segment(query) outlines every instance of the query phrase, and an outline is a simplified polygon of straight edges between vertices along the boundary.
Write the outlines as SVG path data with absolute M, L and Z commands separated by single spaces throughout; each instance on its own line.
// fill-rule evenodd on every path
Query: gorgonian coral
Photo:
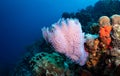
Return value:
M 82 32 L 81 25 L 77 19 L 65 19 L 67 20 L 62 19 L 57 22 L 58 23 L 53 24 L 51 29 L 49 28 L 45 28 L 45 26 L 42 30 L 43 36 L 44 37 L 46 41 L 50 42 L 57 52 L 63 53 L 64 54 L 68 57 L 73 61 L 81 65 L 81 66 L 84 65 L 87 59 L 88 54 L 84 49 L 84 44 L 85 40 L 84 39 L 84 33 Z

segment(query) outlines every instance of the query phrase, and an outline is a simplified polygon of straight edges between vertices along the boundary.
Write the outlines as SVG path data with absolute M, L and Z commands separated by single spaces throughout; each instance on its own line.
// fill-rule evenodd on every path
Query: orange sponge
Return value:
M 104 25 L 103 27 L 100 27 L 100 29 L 99 33 L 101 41 L 108 46 L 109 45 L 110 45 L 111 40 L 110 33 L 112 29 L 112 26 L 108 25 Z

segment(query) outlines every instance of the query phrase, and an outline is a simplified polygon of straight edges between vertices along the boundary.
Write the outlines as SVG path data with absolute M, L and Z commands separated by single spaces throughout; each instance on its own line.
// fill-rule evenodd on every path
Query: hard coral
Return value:
M 29 61 L 30 67 L 34 76 L 68 76 L 66 72 L 68 71 L 68 67 L 67 63 L 64 62 L 64 58 L 58 54 L 53 52 L 54 53 L 48 54 L 50 53 L 40 52 L 42 53 L 38 53 Z
M 102 26 L 106 25 L 110 25 L 110 21 L 109 17 L 105 16 L 103 16 L 99 18 L 99 25 Z
M 112 19 L 113 30 L 113 34 L 112 35 L 113 39 L 115 39 L 120 40 L 120 15 L 114 15 L 110 18 Z
M 111 17 L 112 21 L 112 25 L 119 24 L 120 24 L 120 15 L 114 14 L 116 15 L 112 15 Z
M 112 34 L 112 38 L 113 38 L 112 42 L 114 53 L 113 55 L 117 56 L 116 57 L 116 61 L 115 62 L 117 66 L 120 64 L 120 15 L 114 14 L 116 15 L 114 15 L 111 17 L 112 21 L 113 29 Z
M 97 65 L 99 61 L 100 55 L 98 52 L 101 52 L 97 49 L 99 49 L 98 44 L 99 46 L 99 40 L 98 39 L 94 39 L 94 41 L 92 38 L 90 41 L 89 39 L 86 43 L 86 47 L 89 51 L 90 52 L 88 62 L 87 60 L 87 65 L 89 68 L 92 67 L 96 67 L 96 65 Z
M 91 54 L 96 55 L 97 49 L 98 49 L 99 41 L 98 39 L 91 39 L 87 40 L 85 44 L 86 44 L 86 48 L 88 49 Z
M 112 35 L 114 39 L 120 40 L 120 25 L 116 24 L 114 25 L 113 26 L 113 34 Z

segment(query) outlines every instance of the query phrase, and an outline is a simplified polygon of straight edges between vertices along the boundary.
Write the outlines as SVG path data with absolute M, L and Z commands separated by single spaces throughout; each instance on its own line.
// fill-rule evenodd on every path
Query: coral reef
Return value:
M 44 52 L 42 52 L 37 54 L 28 62 L 30 63 L 30 67 L 32 70 L 33 75 L 36 76 L 66 76 L 64 75 L 68 76 L 67 73 L 68 69 L 68 65 L 65 61 L 64 63 L 64 58 L 58 54 L 57 53 L 53 53 L 49 54 Z
M 120 58 L 119 60 L 120 57 L 117 55 L 115 55 L 119 53 L 115 53 L 115 49 L 114 51 L 113 48 L 111 44 L 112 38 L 111 40 L 111 36 L 110 33 L 111 35 L 112 26 L 111 26 L 109 17 L 105 16 L 103 16 L 99 18 L 99 26 L 100 26 L 99 30 L 100 28 L 99 32 L 99 36 L 98 38 L 94 38 L 94 35 L 93 38 L 87 38 L 87 39 L 85 43 L 85 47 L 86 49 L 89 53 L 89 58 L 86 64 L 88 69 L 93 70 L 92 74 L 99 76 L 104 76 L 108 75 L 106 76 L 112 75 L 112 73 L 108 73 L 112 71 L 112 69 L 115 69 L 117 65 L 118 66 L 120 64 L 119 62 Z M 101 71 L 101 73 L 98 72 Z M 97 75 L 98 74 L 100 75 Z
M 80 23 L 78 21 L 70 19 L 65 20 L 61 20 L 55 24 L 54 23 L 51 29 L 47 28 L 44 28 L 42 29 L 43 37 L 44 38 L 39 41 L 38 41 L 29 47 L 27 47 L 28 53 L 24 56 L 22 60 L 15 69 L 13 76 L 119 76 L 120 64 L 120 52 L 119 43 L 120 42 L 116 42 L 118 44 L 114 44 L 117 39 L 119 41 L 119 39 L 115 38 L 118 36 L 113 36 L 115 32 L 115 30 L 113 30 L 112 30 L 116 24 L 119 25 L 119 20 L 117 21 L 118 18 L 111 17 L 113 21 L 112 25 L 111 27 L 110 20 L 107 16 L 101 16 L 99 20 L 99 24 L 97 22 L 97 26 L 99 25 L 99 35 L 98 33 L 94 34 L 83 34 Z M 107 36 L 105 40 L 104 41 L 104 36 Z M 86 56 L 84 55 L 88 53 L 89 53 L 88 56 Z M 87 59 L 85 60 L 84 61 L 84 56 Z M 117 32 L 119 30 L 117 29 L 116 29 Z M 114 21 L 116 21 L 115 23 L 114 25 Z M 81 52 L 81 48 L 82 46 L 82 50 Z M 78 55 L 77 56 L 77 57 L 74 56 Z M 101 30 L 102 27 L 102 32 Z M 110 40 L 108 39 L 111 38 Z M 102 39 L 103 37 L 103 41 Z M 112 44 L 111 42 L 112 40 Z M 82 61 L 83 59 L 83 63 Z
M 45 26 L 42 30 L 43 38 L 27 48 L 27 53 L 19 63 L 16 67 L 14 72 L 11 76 L 120 76 L 120 25 L 120 10 L 118 10 L 120 6 L 120 1 L 118 0 L 100 0 L 93 6 L 89 6 L 85 9 L 81 9 L 81 10 L 75 13 L 68 13 L 66 12 L 61 16 L 65 19 L 60 19 L 57 23 L 53 24 L 51 28 L 45 28 Z M 111 18 L 108 17 L 112 16 L 111 17 Z
M 84 70 L 76 64 L 72 62 L 63 55 L 55 52 L 47 53 L 49 52 L 39 52 L 41 53 L 37 53 L 28 60 L 23 60 L 19 63 L 15 69 L 14 73 L 10 76 L 80 76 L 78 75 L 85 76 L 92 76 L 92 75 L 89 71 L 85 70 Z

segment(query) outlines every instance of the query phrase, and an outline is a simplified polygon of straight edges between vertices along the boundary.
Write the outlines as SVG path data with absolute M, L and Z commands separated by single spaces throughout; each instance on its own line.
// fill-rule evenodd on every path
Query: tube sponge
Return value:
M 42 28 L 42 30 L 43 36 L 46 41 L 50 42 L 57 52 L 64 54 L 73 61 L 81 65 L 81 66 L 85 64 L 88 56 L 88 54 L 84 49 L 84 43 L 85 41 L 84 37 L 84 33 L 82 32 L 81 25 L 77 19 L 69 19 L 63 20 L 65 19 L 60 19 L 58 22 L 52 25 L 51 29 L 47 27 L 46 29 L 46 27 Z

